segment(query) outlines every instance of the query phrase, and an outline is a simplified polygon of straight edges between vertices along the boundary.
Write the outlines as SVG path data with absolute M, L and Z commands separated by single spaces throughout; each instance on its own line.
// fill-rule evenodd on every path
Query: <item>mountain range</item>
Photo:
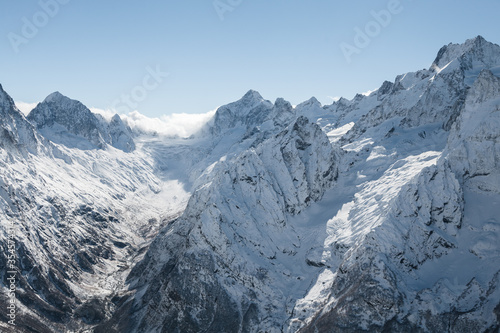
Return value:
M 135 129 L 117 114 L 109 119 L 90 111 L 86 106 L 55 91 L 25 117 L 0 85 L 0 263 L 1 303 L 8 304 L 8 223 L 15 225 L 16 283 L 16 332 L 491 332 L 500 330 L 500 47 L 479 36 L 462 43 L 443 46 L 429 68 L 397 76 L 394 81 L 384 81 L 378 90 L 323 106 L 315 97 L 296 106 L 279 97 L 273 104 L 251 89 L 240 100 L 220 107 L 200 131 L 187 138 L 151 134 Z M 6 312 L 0 310 L 0 331 L 13 330 Z

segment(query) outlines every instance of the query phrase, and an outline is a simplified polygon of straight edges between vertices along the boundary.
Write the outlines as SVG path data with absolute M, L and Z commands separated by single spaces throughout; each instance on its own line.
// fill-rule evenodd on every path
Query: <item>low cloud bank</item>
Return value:
M 34 103 L 18 102 L 16 100 L 15 104 L 18 109 L 26 116 L 38 105 L 38 103 Z
M 198 114 L 176 113 L 169 115 L 165 115 L 158 118 L 150 118 L 137 111 L 134 111 L 124 115 L 120 115 L 123 121 L 134 131 L 147 134 L 157 134 L 163 136 L 186 138 L 199 131 L 215 114 L 215 110 L 206 113 Z M 102 115 L 105 119 L 109 120 L 117 113 L 110 110 L 104 110 L 96 108 L 89 108 L 93 112 Z

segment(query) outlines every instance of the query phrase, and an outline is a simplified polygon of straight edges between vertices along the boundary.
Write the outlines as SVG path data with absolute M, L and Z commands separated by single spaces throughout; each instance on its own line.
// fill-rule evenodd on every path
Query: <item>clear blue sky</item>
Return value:
M 334 1 L 320 0 L 158 0 L 144 1 L 122 0 L 118 1 L 76 0 L 0 0 L 0 83 L 16 101 L 37 102 L 56 90 L 89 106 L 105 109 L 118 102 L 123 104 L 121 95 L 136 92 L 137 109 L 148 116 L 185 112 L 202 113 L 240 98 L 248 89 L 255 89 L 270 101 L 282 96 L 294 105 L 315 96 L 324 104 L 331 104 L 331 97 L 343 96 L 351 99 L 355 93 L 375 89 L 385 80 L 393 80 L 397 74 L 429 67 L 440 47 L 450 42 L 460 43 L 479 34 L 491 42 L 500 43 L 500 0 L 467 1 L 445 0 L 399 0 L 398 12 L 377 29 L 372 11 L 386 10 L 395 0 Z M 343 42 L 356 47 L 354 40 L 356 28 L 372 28 L 369 46 L 362 45 L 348 63 L 340 47 Z M 53 17 L 44 13 L 41 3 L 63 2 Z M 148 76 L 148 71 L 157 69 L 170 74 L 158 84 Z M 26 28 L 26 22 L 40 26 L 35 33 Z M 23 38 L 12 42 L 13 35 Z M 214 4 L 219 6 L 220 14 L 216 10 Z

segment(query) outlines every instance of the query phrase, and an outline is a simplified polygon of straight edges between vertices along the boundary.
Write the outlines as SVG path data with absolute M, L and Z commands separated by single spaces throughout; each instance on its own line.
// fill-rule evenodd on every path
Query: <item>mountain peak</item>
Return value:
M 13 105 L 14 103 L 12 99 L 8 94 L 3 88 L 1 84 L 0 85 L 0 105 L 7 103 L 10 105 L 12 104 Z
M 312 97 L 308 100 L 304 102 L 300 103 L 302 104 L 307 105 L 316 105 L 320 107 L 322 106 L 320 101 L 315 97 L 314 96 Z
M 63 95 L 58 91 L 57 91 L 50 94 L 45 98 L 43 102 L 54 102 L 59 101 L 65 99 L 69 99 L 69 98 Z
M 56 91 L 45 98 L 43 102 L 38 104 L 36 108 L 31 111 L 27 118 L 41 133 L 45 137 L 51 141 L 71 148 L 88 149 L 93 149 L 95 148 L 104 149 L 108 143 L 116 148 L 129 152 L 133 150 L 135 146 L 131 137 L 128 129 L 124 126 L 119 117 L 108 123 L 99 119 L 84 105 L 80 102 L 69 98 Z
M 80 102 L 69 98 L 57 91 L 52 93 L 45 98 L 42 103 L 39 103 L 36 108 L 32 110 L 28 116 L 28 119 L 32 120 L 40 126 L 47 125 L 47 121 L 56 121 L 56 118 L 67 118 L 66 121 L 71 122 L 79 122 L 81 118 L 86 122 L 90 123 L 93 122 L 91 111 Z
M 251 89 L 240 99 L 238 101 L 234 102 L 220 108 L 229 107 L 237 107 L 235 108 L 239 111 L 235 113 L 245 113 L 257 105 L 265 101 L 263 97 L 261 96 L 259 92 L 256 91 Z
M 477 64 L 472 64 L 473 62 L 480 63 L 487 67 L 491 64 L 498 62 L 498 55 L 500 51 L 500 46 L 496 44 L 487 41 L 482 36 L 478 35 L 477 37 L 467 40 L 462 44 L 456 44 L 450 43 L 442 47 L 439 51 L 431 67 L 431 70 L 439 70 L 445 67 L 453 61 L 458 60 L 462 62 L 461 60 L 467 60 L 470 64 L 465 67 L 470 67 Z M 467 55 L 469 59 L 464 59 Z
M 292 108 L 290 102 L 287 101 L 283 98 L 280 97 L 276 99 L 275 104 L 276 107 L 282 107 Z
M 10 97 L 3 89 L 2 85 L 0 83 L 0 108 L 5 108 L 1 106 L 5 105 L 3 104 L 8 104 Z
M 260 93 L 254 90 L 250 89 L 242 98 L 241 101 L 250 102 L 255 102 L 262 101 L 263 99 L 263 98 L 260 94 Z
M 14 100 L 12 98 L 3 88 L 1 84 L 0 85 L 0 114 L 3 114 L 11 112 L 19 113 L 19 115 L 23 114 L 19 110 L 15 104 Z
M 62 94 L 58 91 L 57 91 L 50 94 L 43 100 L 42 104 L 46 104 L 51 103 L 57 104 L 58 112 L 63 112 L 65 113 L 71 110 L 73 111 L 77 110 L 84 113 L 90 113 L 90 110 L 81 103 L 80 101 L 72 99 Z
M 488 42 L 480 35 L 478 35 L 478 36 L 472 39 L 475 43 L 483 43 Z

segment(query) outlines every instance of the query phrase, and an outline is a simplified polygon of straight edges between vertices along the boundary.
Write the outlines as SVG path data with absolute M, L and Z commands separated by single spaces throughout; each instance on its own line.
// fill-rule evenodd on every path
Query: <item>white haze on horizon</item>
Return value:
M 15 101 L 15 104 L 18 109 L 26 116 L 39 104 L 37 103 L 28 103 L 20 101 Z
M 199 131 L 204 125 L 212 119 L 215 114 L 216 110 L 213 110 L 206 113 L 197 114 L 179 113 L 175 113 L 168 115 L 164 115 L 160 117 L 150 118 L 142 114 L 138 111 L 133 111 L 127 114 L 119 114 L 122 120 L 133 130 L 141 133 L 152 134 L 157 134 L 161 136 L 176 137 L 187 138 Z M 101 115 L 108 121 L 117 113 L 112 110 L 105 110 L 97 108 L 90 108 L 91 112 Z

